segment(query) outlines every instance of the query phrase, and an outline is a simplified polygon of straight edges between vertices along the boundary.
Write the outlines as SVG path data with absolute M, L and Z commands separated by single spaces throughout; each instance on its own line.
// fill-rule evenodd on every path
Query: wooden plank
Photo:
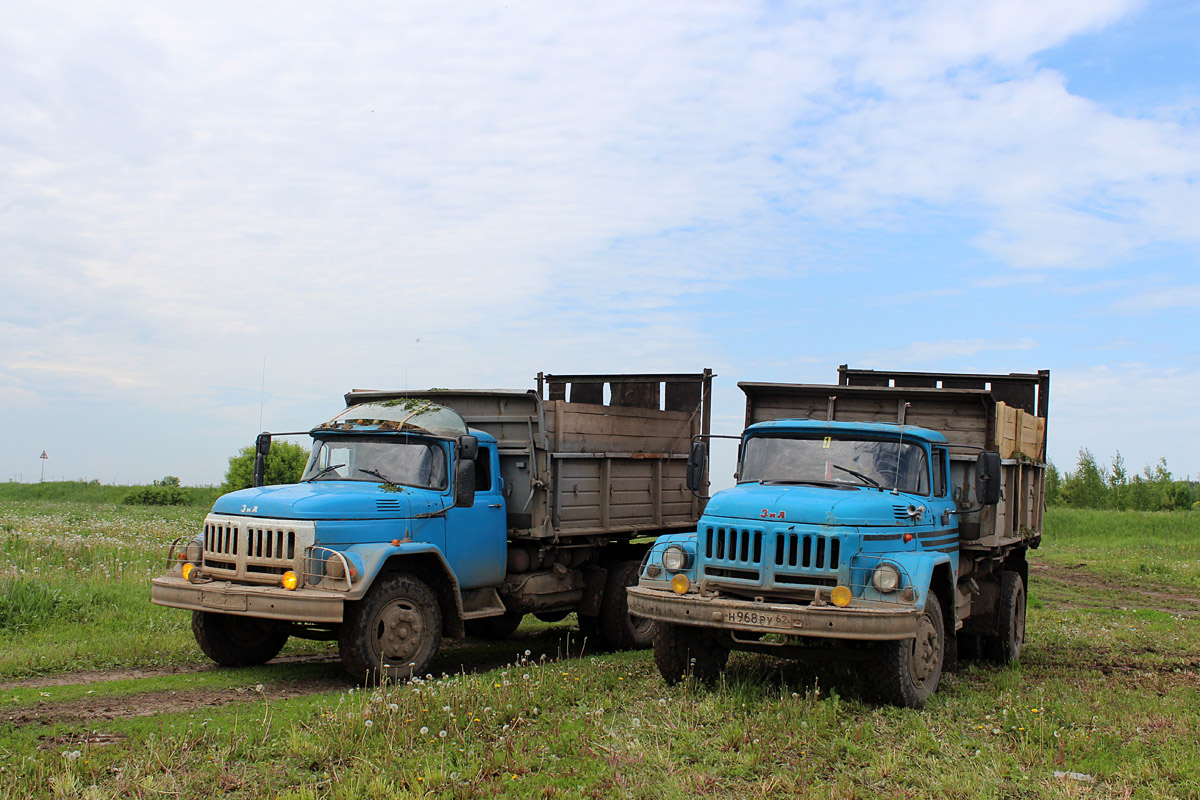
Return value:
M 613 382 L 609 384 L 611 389 L 611 406 L 616 407 L 630 407 L 656 410 L 660 409 L 660 383 L 636 382 L 629 383 Z
M 593 384 L 587 383 L 571 383 L 570 402 L 573 404 L 602 404 L 604 384 L 600 383 Z

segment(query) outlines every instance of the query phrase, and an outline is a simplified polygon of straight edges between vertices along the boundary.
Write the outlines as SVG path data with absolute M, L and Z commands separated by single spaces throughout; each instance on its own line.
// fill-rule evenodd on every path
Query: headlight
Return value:
M 299 584 L 299 578 L 298 574 L 290 570 L 283 573 L 281 580 L 282 587 L 287 590 L 294 590 L 298 588 Z
M 197 564 L 201 563 L 203 556 L 203 540 L 200 536 L 189 542 L 185 549 L 185 559 L 190 562 Z
M 900 574 L 898 569 L 892 564 L 888 563 L 884 563 L 875 568 L 872 575 L 872 584 L 880 593 L 888 593 L 896 591 L 900 586 Z
M 677 545 L 670 545 L 664 551 L 662 557 L 663 566 L 668 570 L 675 572 L 679 572 L 686 568 L 687 564 L 687 555 L 683 549 Z

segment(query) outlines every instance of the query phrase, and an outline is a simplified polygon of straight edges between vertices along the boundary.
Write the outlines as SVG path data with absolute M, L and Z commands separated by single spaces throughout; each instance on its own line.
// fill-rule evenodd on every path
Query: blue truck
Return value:
M 357 680 L 398 680 L 425 673 L 445 636 L 507 638 L 527 613 L 552 622 L 574 613 L 590 646 L 629 648 L 650 646 L 652 623 L 628 614 L 626 587 L 636 582 L 641 561 L 658 536 L 695 529 L 704 504 L 686 485 L 691 440 L 710 430 L 712 372 L 647 375 L 538 375 L 537 390 L 350 391 L 343 411 L 311 429 L 312 452 L 299 484 L 262 487 L 261 474 L 272 436 L 259 436 L 255 487 L 219 497 L 194 540 L 173 543 L 167 573 L 152 580 L 152 603 L 192 611 L 192 630 L 202 650 L 220 665 L 262 664 L 277 655 L 290 637 L 336 640 L 346 670 Z
M 653 645 L 657 667 L 668 684 L 691 678 L 711 683 L 723 672 L 731 649 L 789 657 L 830 657 L 862 664 L 868 685 L 883 702 L 919 709 L 937 688 L 944 670 L 953 670 L 960 658 L 984 656 L 1006 664 L 1018 659 L 1024 642 L 1028 551 L 1041 543 L 1049 374 L 955 374 L 854 370 L 841 366 L 838 385 L 739 383 L 746 396 L 746 428 L 740 438 L 736 485 L 709 498 L 697 531 L 662 536 L 648 554 L 637 585 L 629 589 L 628 610 L 655 623 Z M 698 491 L 706 488 L 707 437 L 697 436 L 689 461 L 689 486 Z

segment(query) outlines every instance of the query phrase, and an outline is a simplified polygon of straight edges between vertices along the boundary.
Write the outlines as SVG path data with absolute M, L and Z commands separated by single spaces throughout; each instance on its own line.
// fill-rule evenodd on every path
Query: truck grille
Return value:
M 775 532 L 731 527 L 708 527 L 703 530 L 701 543 L 704 576 L 718 581 L 753 582 L 767 588 L 774 586 L 791 590 L 798 587 L 833 586 L 837 584 L 839 570 L 842 565 L 842 542 L 836 537 L 784 529 Z
M 315 524 L 308 521 L 263 519 L 210 514 L 204 522 L 204 570 L 215 577 L 254 582 L 273 582 L 286 570 L 302 571 L 305 550 L 315 542 Z

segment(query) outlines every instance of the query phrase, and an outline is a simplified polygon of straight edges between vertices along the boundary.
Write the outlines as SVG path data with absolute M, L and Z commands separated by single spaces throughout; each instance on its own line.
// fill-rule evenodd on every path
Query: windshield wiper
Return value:
M 399 485 L 375 469 L 365 468 L 359 468 L 358 471 L 377 477 L 384 481 L 386 484 L 393 485 Z
M 836 486 L 843 485 L 833 481 L 809 480 L 773 479 L 764 479 L 757 482 L 761 485 L 803 485 L 826 486 Z
M 882 488 L 878 482 L 864 474 L 849 468 L 844 467 L 840 465 L 831 463 L 830 466 L 835 469 L 838 469 L 862 480 L 877 488 Z
M 344 462 L 343 464 L 330 465 L 323 468 L 303 482 L 311 482 L 316 480 L 328 473 L 345 466 Z

